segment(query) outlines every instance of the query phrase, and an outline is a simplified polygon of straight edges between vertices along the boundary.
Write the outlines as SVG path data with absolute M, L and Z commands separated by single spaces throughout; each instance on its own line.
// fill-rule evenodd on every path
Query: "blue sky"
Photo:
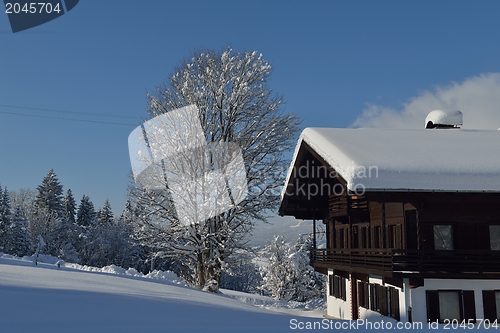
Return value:
M 303 120 L 302 126 L 342 127 L 357 126 L 422 126 L 426 112 L 439 107 L 464 108 L 464 121 L 478 128 L 493 129 L 500 127 L 500 42 L 500 1 L 195 1 L 81 0 L 72 11 L 55 20 L 24 32 L 12 34 L 6 13 L 0 14 L 0 184 L 12 190 L 36 187 L 50 168 L 54 168 L 64 187 L 72 189 L 78 202 L 84 193 L 89 195 L 95 206 L 101 207 L 107 197 L 116 213 L 123 208 L 130 167 L 127 144 L 128 135 L 146 114 L 146 93 L 151 92 L 166 79 L 176 65 L 194 49 L 206 48 L 219 50 L 231 45 L 235 51 L 257 50 L 275 65 L 269 86 L 284 96 L 286 111 L 298 114 Z M 131 118 L 111 118 L 12 108 L 4 105 L 87 113 L 123 115 Z M 1 113 L 5 112 L 132 124 L 127 126 L 30 117 Z

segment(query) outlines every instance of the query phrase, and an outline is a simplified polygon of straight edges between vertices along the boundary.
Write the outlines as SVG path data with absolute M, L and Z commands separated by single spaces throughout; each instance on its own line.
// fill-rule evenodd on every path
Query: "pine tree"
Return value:
M 95 236 L 94 230 L 97 222 L 97 214 L 92 203 L 86 194 L 82 198 L 78 207 L 77 214 L 76 223 L 79 229 L 79 233 L 76 244 L 76 248 L 78 252 L 81 263 L 87 265 L 92 265 L 92 256 L 98 249 L 93 249 L 93 240 Z
M 0 251 L 4 251 L 3 249 L 6 238 L 5 240 L 10 224 L 10 201 L 9 196 L 7 190 L 3 191 L 0 185 Z
M 109 202 L 107 199 L 103 207 L 97 212 L 97 222 L 87 229 L 84 247 L 82 253 L 82 259 L 85 264 L 100 267 L 113 264 L 126 268 L 133 267 L 143 268 L 141 261 L 143 258 L 141 250 L 138 243 L 131 236 L 133 232 L 131 221 L 134 217 L 130 214 L 133 208 L 129 204 L 118 220 L 114 218 Z
M 31 254 L 32 248 L 32 243 L 30 234 L 28 228 L 28 224 L 26 219 L 23 214 L 22 210 L 18 206 L 12 218 L 12 222 L 8 228 L 5 237 L 4 252 L 21 257 L 27 255 Z
M 41 185 L 37 186 L 37 194 L 35 200 L 35 212 L 34 216 L 30 222 L 30 229 L 34 239 L 41 235 L 45 242 L 44 252 L 48 254 L 72 261 L 75 260 L 75 256 L 76 252 L 73 245 L 72 233 L 68 226 L 69 225 L 64 216 L 65 211 L 63 203 L 63 188 L 52 168 L 44 178 Z
M 120 217 L 125 223 L 129 224 L 133 221 L 134 215 L 134 209 L 132 203 L 130 199 L 127 199 L 126 204 L 125 202 L 125 207 L 120 216 Z
M 62 258 L 66 261 L 73 262 L 79 262 L 79 257 L 77 249 L 79 241 L 80 229 L 75 220 L 76 210 L 76 204 L 71 189 L 68 189 L 62 202 L 63 210 L 61 220 L 60 244 L 59 255 Z
M 124 208 L 117 222 L 128 237 L 126 237 L 126 241 L 127 245 L 126 252 L 122 251 L 121 259 L 127 262 L 122 263 L 121 267 L 133 267 L 141 271 L 145 272 L 146 270 L 145 264 L 147 256 L 145 247 L 141 244 L 141 240 L 140 236 L 141 234 L 140 230 L 135 230 L 138 225 L 135 221 L 137 218 L 134 208 L 131 201 L 127 200 Z
M 11 221 L 11 209 L 9 192 L 8 191 L 6 187 L 3 192 L 3 193 L 0 192 L 1 197 L 0 208 L 0 218 L 2 223 L 6 225 L 9 225 Z M 1 192 L 1 187 L 0 190 Z
M 105 203 L 102 209 L 100 209 L 97 215 L 97 221 L 99 225 L 111 224 L 112 223 L 114 218 L 110 204 L 108 199 L 106 199 Z
M 68 189 L 65 196 L 63 200 L 64 218 L 68 223 L 73 224 L 77 221 L 75 219 L 76 211 L 76 203 L 72 193 L 71 189 Z
M 106 200 L 103 208 L 99 209 L 96 214 L 97 222 L 87 229 L 87 235 L 84 248 L 84 257 L 86 261 L 86 264 L 94 266 L 101 267 L 112 264 L 116 264 L 117 253 L 122 244 L 118 245 L 122 236 L 122 232 L 114 222 L 113 214 L 108 200 Z
M 55 213 L 58 217 L 62 217 L 63 213 L 63 202 L 62 200 L 63 188 L 55 174 L 52 168 L 44 178 L 41 185 L 36 188 L 38 192 L 35 201 L 37 212 L 43 210 L 44 210 L 50 213 Z
M 95 211 L 94 206 L 90 199 L 87 195 L 84 195 L 81 200 L 80 204 L 77 211 L 77 217 L 76 221 L 79 226 L 87 227 L 91 226 L 96 222 L 96 218 L 97 216 Z

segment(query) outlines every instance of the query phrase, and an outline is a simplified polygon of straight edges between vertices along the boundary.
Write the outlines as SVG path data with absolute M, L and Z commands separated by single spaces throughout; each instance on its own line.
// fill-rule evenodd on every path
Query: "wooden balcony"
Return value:
M 379 275 L 386 277 L 419 277 L 438 278 L 442 277 L 453 278 L 500 278 L 500 251 L 468 250 L 455 250 L 451 251 L 441 250 L 414 250 L 392 249 L 317 249 L 312 251 L 311 256 L 312 264 L 318 268 L 331 268 L 356 273 Z
M 369 216 L 368 203 L 364 196 L 358 196 L 354 195 L 350 196 L 341 196 L 331 195 L 329 198 L 329 216 L 332 217 L 350 216 L 351 217 L 364 218 L 364 220 L 368 220 Z

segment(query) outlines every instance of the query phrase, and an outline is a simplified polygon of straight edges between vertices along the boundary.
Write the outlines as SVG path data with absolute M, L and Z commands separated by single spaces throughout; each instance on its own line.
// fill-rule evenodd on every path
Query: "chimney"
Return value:
M 427 116 L 425 120 L 425 129 L 459 129 L 463 124 L 463 116 L 462 112 L 457 110 L 452 111 L 432 110 Z

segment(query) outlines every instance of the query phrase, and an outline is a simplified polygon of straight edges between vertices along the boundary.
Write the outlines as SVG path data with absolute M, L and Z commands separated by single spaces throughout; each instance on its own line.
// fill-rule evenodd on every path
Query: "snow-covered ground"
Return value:
M 255 332 L 329 331 L 347 330 L 358 331 L 381 331 L 384 326 L 382 319 L 371 324 L 337 320 L 323 318 L 323 304 L 311 303 L 306 306 L 299 303 L 284 303 L 267 297 L 226 290 L 218 295 L 186 287 L 172 272 L 154 272 L 148 275 L 114 266 L 101 268 L 89 267 L 61 262 L 59 267 L 55 258 L 43 257 L 36 267 L 30 257 L 21 259 L 0 253 L 0 333 L 57 333 L 80 332 L 105 333 L 190 332 L 224 333 Z M 407 331 L 426 332 L 449 331 L 441 326 L 438 330 L 430 328 L 425 322 L 420 330 L 391 327 L 395 331 Z M 478 333 L 491 331 L 476 327 L 472 330 Z M 470 331 L 457 327 L 453 330 Z
M 324 310 L 308 310 L 298 304 L 280 302 L 267 297 L 225 290 L 220 294 L 214 294 L 188 288 L 171 272 L 154 272 L 145 276 L 134 270 L 125 270 L 119 267 L 111 266 L 100 269 L 73 264 L 63 263 L 58 267 L 55 260 L 46 259 L 35 266 L 29 258 L 20 259 L 7 255 L 0 255 L 0 332 L 121 332 L 290 332 L 290 319 L 321 321 Z

